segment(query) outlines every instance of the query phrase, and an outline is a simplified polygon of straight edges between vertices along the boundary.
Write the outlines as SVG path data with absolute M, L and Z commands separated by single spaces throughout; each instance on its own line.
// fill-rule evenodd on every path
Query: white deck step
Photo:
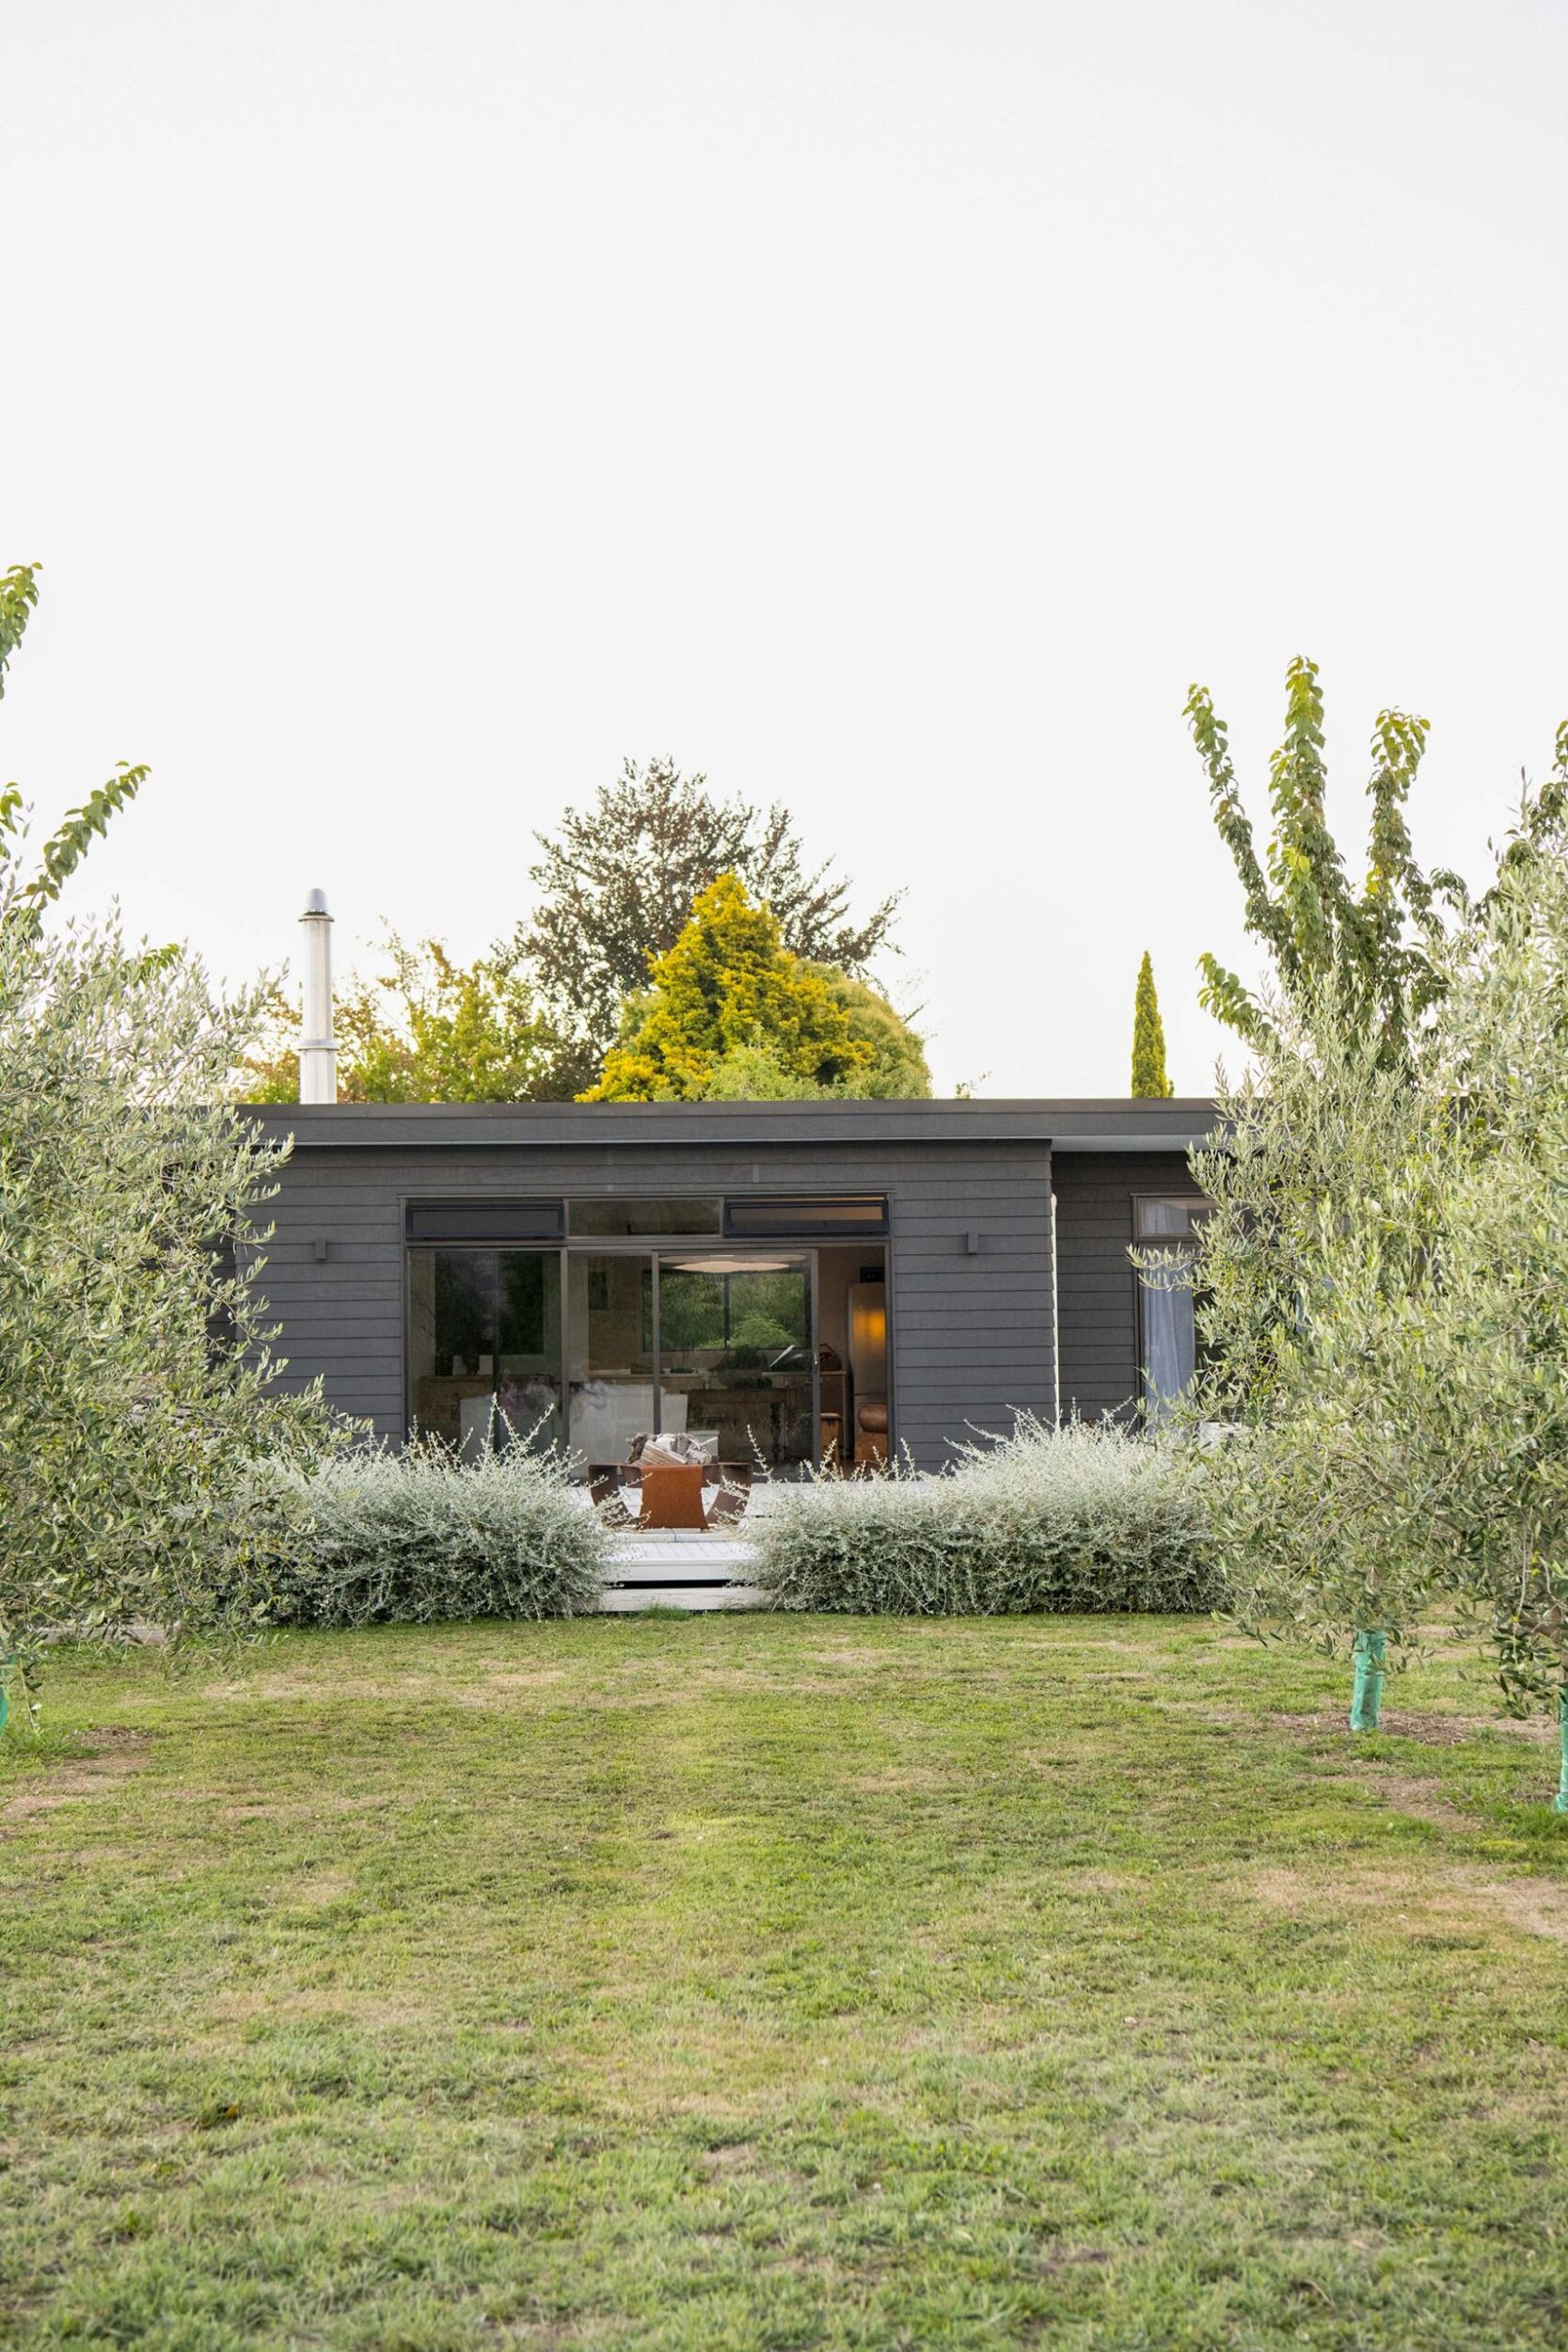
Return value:
M 651 1533 L 623 1533 L 610 1537 L 612 1579 L 642 1575 L 645 1571 L 659 1570 L 674 1580 L 722 1581 L 732 1577 L 737 1568 L 749 1567 L 755 1558 L 755 1548 L 742 1537 L 699 1534 L 674 1531 Z
M 768 1596 L 759 1587 L 737 1582 L 693 1584 L 684 1583 L 663 1586 L 655 1583 L 620 1585 L 606 1584 L 599 1604 L 601 1612 L 632 1613 L 656 1607 L 693 1611 L 725 1611 L 755 1608 L 767 1605 Z
M 755 1561 L 755 1547 L 742 1536 L 726 1533 L 670 1530 L 648 1534 L 631 1530 L 612 1534 L 602 1608 L 625 1612 L 656 1605 L 701 1609 L 755 1606 L 767 1597 L 749 1579 Z

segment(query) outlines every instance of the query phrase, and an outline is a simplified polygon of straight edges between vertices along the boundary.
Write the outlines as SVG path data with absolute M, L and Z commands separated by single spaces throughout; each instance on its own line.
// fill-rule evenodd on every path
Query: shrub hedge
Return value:
M 470 1463 L 417 1449 L 401 1454 L 367 1449 L 326 1460 L 309 1474 L 285 1473 L 293 1534 L 275 1574 L 274 1622 L 348 1629 L 374 1622 L 566 1616 L 595 1608 L 608 1548 L 602 1522 L 570 1484 L 561 1457 L 515 1447 Z
M 859 1613 L 982 1614 L 1022 1613 L 1202 1613 L 1219 1605 L 1219 1581 L 1180 1459 L 1170 1448 L 1104 1422 L 1053 1429 L 1022 1415 L 1014 1438 L 992 1448 L 969 1448 L 948 1471 L 924 1478 L 899 1467 L 875 1475 L 825 1476 L 798 1487 L 778 1487 L 754 1523 L 759 1557 L 754 1578 L 783 1608 Z

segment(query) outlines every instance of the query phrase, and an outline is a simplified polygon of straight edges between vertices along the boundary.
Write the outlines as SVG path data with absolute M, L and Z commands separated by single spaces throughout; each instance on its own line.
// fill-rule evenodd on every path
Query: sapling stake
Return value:
M 1558 1695 L 1558 1710 L 1560 1757 L 1559 1785 L 1553 1809 L 1560 1814 L 1568 1814 L 1568 1682 L 1560 1686 Z
M 1375 1731 L 1380 1725 L 1382 1693 L 1385 1677 L 1386 1633 L 1380 1630 L 1363 1630 L 1356 1633 L 1354 1644 L 1354 1679 L 1349 1726 L 1354 1731 Z

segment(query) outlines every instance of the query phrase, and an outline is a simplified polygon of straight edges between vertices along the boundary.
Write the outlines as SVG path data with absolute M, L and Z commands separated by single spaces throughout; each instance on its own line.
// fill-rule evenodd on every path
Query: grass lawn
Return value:
M 1552 1746 L 1497 1724 L 1484 1673 L 1449 1660 L 1389 1688 L 1389 1731 L 1354 1744 L 1341 1727 L 1346 1673 L 1176 1620 L 891 1621 L 656 1616 L 281 1638 L 233 1666 L 59 1663 L 43 1742 L 0 1742 L 6 2034 L 0 2107 L 0 2342 L 202 2347 L 1560 2347 L 1568 2338 L 1568 1825 L 1551 1814 Z

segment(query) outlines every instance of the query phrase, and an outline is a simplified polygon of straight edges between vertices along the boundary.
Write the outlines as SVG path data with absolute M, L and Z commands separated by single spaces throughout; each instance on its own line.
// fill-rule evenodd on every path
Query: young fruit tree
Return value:
M 1460 1461 L 1442 1466 L 1411 1443 L 1407 1415 L 1431 1365 L 1440 1222 L 1468 1141 L 1425 1093 L 1379 1056 L 1377 1036 L 1347 1024 L 1327 992 L 1263 1002 L 1271 1030 L 1253 1071 L 1220 1093 L 1221 1135 L 1193 1157 L 1193 1171 L 1212 1203 L 1190 1268 L 1150 1269 L 1145 1279 L 1196 1281 L 1202 1363 L 1186 1412 L 1200 1425 L 1196 1465 L 1214 1541 L 1227 1571 L 1231 1612 L 1249 1630 L 1353 1646 L 1357 1665 L 1352 1725 L 1375 1728 L 1386 1651 L 1405 1649 L 1451 1581 L 1452 1561 L 1431 1539 L 1432 1514 Z M 1487 1442 L 1480 1423 L 1464 1437 L 1468 1447 Z
M 129 944 L 117 921 L 61 923 L 55 903 L 94 835 L 135 795 L 145 771 L 121 769 L 27 863 L 24 812 L 16 787 L 0 795 L 0 1651 L 5 1687 L 32 1708 L 44 1642 L 63 1630 L 111 1637 L 146 1624 L 169 1633 L 247 1621 L 264 1608 L 279 1509 L 252 1491 L 252 1472 L 263 1460 L 309 1458 L 326 1434 L 320 1399 L 279 1392 L 256 1288 L 259 1256 L 236 1267 L 232 1244 L 244 1232 L 259 1240 L 279 1150 L 264 1146 L 226 1099 L 231 1069 L 254 1022 L 252 1001 L 224 1002 L 187 955 Z M 0 581 L 0 679 L 37 595 L 31 568 Z
M 1272 996 L 1310 1009 L 1330 998 L 1393 1068 L 1408 1066 L 1429 1011 L 1447 984 L 1440 950 L 1446 916 L 1482 919 L 1503 877 L 1558 837 L 1568 812 L 1568 775 L 1560 767 L 1524 804 L 1491 892 L 1473 902 L 1461 878 L 1447 868 L 1425 873 L 1415 856 L 1404 811 L 1430 732 L 1427 720 L 1390 707 L 1378 714 L 1370 741 L 1370 814 L 1365 880 L 1354 888 L 1326 817 L 1323 705 L 1315 663 L 1299 656 L 1288 668 L 1285 728 L 1268 771 L 1272 835 L 1260 858 L 1231 761 L 1227 729 L 1206 687 L 1191 687 L 1185 713 L 1208 778 L 1212 818 L 1243 884 L 1244 926 L 1267 954 Z M 1267 1043 L 1271 1017 L 1256 992 L 1205 953 L 1200 1002 L 1252 1048 Z
M 1494 1642 L 1505 1693 L 1517 1708 L 1544 1704 L 1558 1714 L 1561 1762 L 1556 1809 L 1568 1813 L 1568 855 L 1560 851 L 1507 866 L 1483 919 L 1454 941 L 1448 959 L 1446 1009 L 1432 1060 L 1431 1089 L 1470 1148 L 1449 1158 L 1455 1177 L 1444 1203 L 1432 1320 L 1433 1378 L 1411 1398 L 1412 1448 L 1420 1447 L 1425 1479 L 1434 1486 L 1449 1458 L 1462 1467 L 1442 1494 L 1433 1534 L 1465 1573 L 1465 1591 Z M 1568 778 L 1568 725 L 1558 736 L 1558 772 Z

